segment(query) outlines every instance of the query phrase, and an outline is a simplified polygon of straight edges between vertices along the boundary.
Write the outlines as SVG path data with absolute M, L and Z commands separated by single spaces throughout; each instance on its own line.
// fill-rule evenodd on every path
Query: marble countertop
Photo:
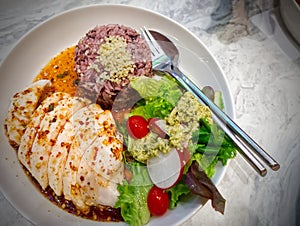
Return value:
M 144 0 L 108 0 L 104 1 L 90 0 L 54 0 L 50 1 L 34 0 L 0 0 L 0 61 L 2 61 L 20 38 L 29 30 L 43 21 L 63 11 L 84 5 L 108 3 L 126 4 L 150 9 L 168 16 L 183 25 L 195 34 L 208 48 L 216 58 L 229 82 L 234 101 L 237 123 L 247 132 L 281 164 L 281 169 L 276 172 L 269 171 L 266 177 L 261 177 L 250 168 L 240 155 L 230 163 L 225 175 L 218 188 L 227 201 L 225 214 L 222 215 L 212 210 L 211 205 L 206 205 L 183 225 L 291 225 L 300 225 L 300 182 L 299 178 L 300 166 L 300 88 L 300 56 L 299 47 L 285 30 L 280 18 L 277 1 L 245 0 L 166 0 L 162 1 Z M 27 219 L 23 218 L 0 192 L 0 225 L 23 226 L 32 225 Z

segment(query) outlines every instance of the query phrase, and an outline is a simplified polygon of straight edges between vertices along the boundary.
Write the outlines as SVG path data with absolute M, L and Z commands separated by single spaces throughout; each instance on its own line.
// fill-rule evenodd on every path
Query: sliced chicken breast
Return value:
M 89 212 L 89 207 L 84 202 L 81 195 L 80 190 L 79 184 L 76 183 L 76 178 L 78 170 L 79 165 L 82 157 L 85 151 L 94 141 L 97 134 L 98 130 L 102 128 L 98 121 L 102 117 L 103 111 L 98 104 L 93 104 L 89 106 L 90 110 L 86 117 L 82 119 L 85 123 L 84 125 L 80 127 L 75 136 L 71 145 L 68 156 L 65 166 L 63 177 L 63 191 L 64 195 L 67 200 L 71 200 L 78 209 L 83 212 Z
M 82 158 L 78 172 L 77 177 L 77 184 L 79 184 L 81 194 L 82 198 L 87 205 L 92 206 L 109 206 L 113 207 L 117 201 L 119 193 L 117 189 L 118 183 L 122 183 L 124 176 L 124 168 L 122 167 L 116 172 L 112 175 L 110 179 L 107 179 L 98 174 L 90 167 L 87 159 Z
M 84 157 L 96 173 L 109 180 L 114 176 L 113 174 L 118 171 L 121 166 L 123 166 L 122 160 L 123 158 L 122 151 L 123 153 L 123 140 L 121 135 L 119 135 L 115 124 L 111 115 L 103 122 L 103 129 L 98 132 L 97 137 L 91 146 L 85 151 Z
M 12 146 L 17 149 L 20 143 L 22 135 L 23 135 L 27 125 L 30 121 L 33 113 L 37 107 L 41 100 L 44 94 L 50 89 L 51 83 L 49 80 L 40 80 L 33 83 L 28 87 L 21 91 L 15 94 L 13 97 L 10 105 L 8 111 L 5 121 L 6 134 L 7 134 L 9 141 Z
M 77 178 L 77 184 L 79 185 L 82 197 L 84 201 L 87 205 L 93 205 L 97 206 L 102 205 L 114 206 L 118 196 L 117 184 L 122 182 L 123 178 L 124 166 L 122 161 L 123 157 L 122 153 L 123 151 L 123 137 L 118 133 L 116 125 L 110 112 L 106 110 L 105 116 L 100 118 L 100 123 L 102 124 L 102 128 L 98 131 L 97 136 L 93 143 L 89 146 L 83 155 L 78 169 Z
M 124 169 L 122 166 L 113 176 L 110 180 L 105 179 L 105 178 L 98 174 L 95 178 L 96 185 L 95 189 L 96 187 L 94 194 L 92 191 L 91 195 L 95 198 L 96 202 L 95 201 L 95 206 L 99 206 L 104 205 L 113 207 L 117 201 L 118 200 L 119 192 L 117 189 L 118 184 L 122 184 L 122 182 L 124 178 Z
M 63 189 L 63 174 L 65 166 L 66 161 L 69 153 L 70 148 L 74 138 L 81 127 L 88 126 L 89 120 L 87 119 L 91 116 L 89 114 L 95 110 L 97 110 L 99 113 L 103 110 L 93 105 L 88 106 L 83 108 L 78 111 L 71 117 L 69 121 L 67 121 L 63 129 L 59 134 L 56 141 L 51 151 L 48 164 L 48 174 L 49 184 L 57 196 L 62 195 Z
M 66 93 L 60 92 L 56 92 L 51 95 L 44 100 L 38 107 L 34 112 L 31 118 L 31 120 L 27 126 L 23 136 L 22 136 L 20 144 L 18 150 L 18 158 L 21 163 L 31 172 L 31 168 L 30 157 L 32 153 L 32 145 L 40 126 L 40 124 L 47 112 L 52 111 L 57 105 L 60 100 L 71 97 L 70 96 L 70 95 Z
M 35 137 L 34 141 L 32 145 L 30 160 L 31 164 L 31 172 L 32 176 L 36 179 L 42 188 L 45 189 L 48 185 L 48 162 L 51 151 L 56 142 L 57 137 L 60 132 L 63 128 L 65 124 L 73 114 L 86 105 L 85 99 L 74 97 L 69 97 L 58 102 L 58 104 L 51 112 L 47 112 L 40 124 L 40 128 Z
M 21 163 L 25 166 L 44 190 L 49 184 L 57 196 L 64 194 L 65 198 L 73 202 L 77 209 L 85 213 L 89 211 L 91 205 L 99 206 L 103 205 L 114 206 L 118 196 L 117 184 L 122 182 L 124 175 L 123 154 L 123 138 L 118 132 L 114 120 L 110 111 L 103 111 L 99 105 L 95 104 L 90 104 L 87 100 L 75 97 L 71 97 L 69 94 L 57 92 L 43 100 L 41 104 L 38 102 L 33 110 L 33 107 L 30 113 L 22 113 L 19 108 L 16 108 L 7 119 L 17 116 L 20 119 L 30 118 L 26 121 L 26 126 L 23 132 L 19 133 L 20 139 L 18 146 L 18 157 Z

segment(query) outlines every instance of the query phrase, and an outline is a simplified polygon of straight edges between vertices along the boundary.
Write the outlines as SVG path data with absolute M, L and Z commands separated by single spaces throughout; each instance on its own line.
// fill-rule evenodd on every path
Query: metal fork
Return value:
M 175 66 L 170 58 L 163 50 L 158 42 L 156 41 L 147 28 L 143 27 L 141 30 L 141 34 L 147 41 L 151 51 L 152 57 L 152 61 L 153 69 L 159 71 L 167 72 L 173 77 L 187 90 L 194 94 L 198 99 L 201 102 L 208 106 L 212 112 L 215 121 L 220 127 L 233 141 L 239 148 L 239 151 L 242 155 L 258 173 L 262 176 L 266 175 L 267 171 L 262 162 L 261 158 L 271 169 L 277 171 L 281 166 L 266 152 L 247 134 L 225 113 L 214 104 L 190 79 L 181 72 L 179 68 Z M 258 159 L 259 156 L 261 159 Z

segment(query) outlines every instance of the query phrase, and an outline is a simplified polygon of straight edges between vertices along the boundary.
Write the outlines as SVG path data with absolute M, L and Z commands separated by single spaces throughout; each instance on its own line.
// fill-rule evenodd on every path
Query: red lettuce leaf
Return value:
M 185 182 L 193 194 L 198 195 L 203 198 L 210 199 L 212 202 L 212 207 L 217 211 L 223 214 L 224 214 L 225 207 L 225 203 L 226 201 L 219 192 L 216 187 L 211 180 L 206 174 L 202 168 L 199 165 L 197 161 L 193 161 L 193 162 L 189 168 L 185 178 Z

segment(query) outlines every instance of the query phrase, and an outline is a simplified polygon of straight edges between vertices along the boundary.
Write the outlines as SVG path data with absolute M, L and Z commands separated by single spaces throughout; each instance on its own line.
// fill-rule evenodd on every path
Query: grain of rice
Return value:
M 141 37 L 137 31 L 132 28 L 116 24 L 97 26 L 86 34 L 86 36 L 81 39 L 76 46 L 75 55 L 75 70 L 77 73 L 80 80 L 78 88 L 79 95 L 82 95 L 87 97 L 101 105 L 105 109 L 110 109 L 117 94 L 129 84 L 131 78 L 135 76 L 152 76 L 152 66 L 150 50 L 145 40 Z

